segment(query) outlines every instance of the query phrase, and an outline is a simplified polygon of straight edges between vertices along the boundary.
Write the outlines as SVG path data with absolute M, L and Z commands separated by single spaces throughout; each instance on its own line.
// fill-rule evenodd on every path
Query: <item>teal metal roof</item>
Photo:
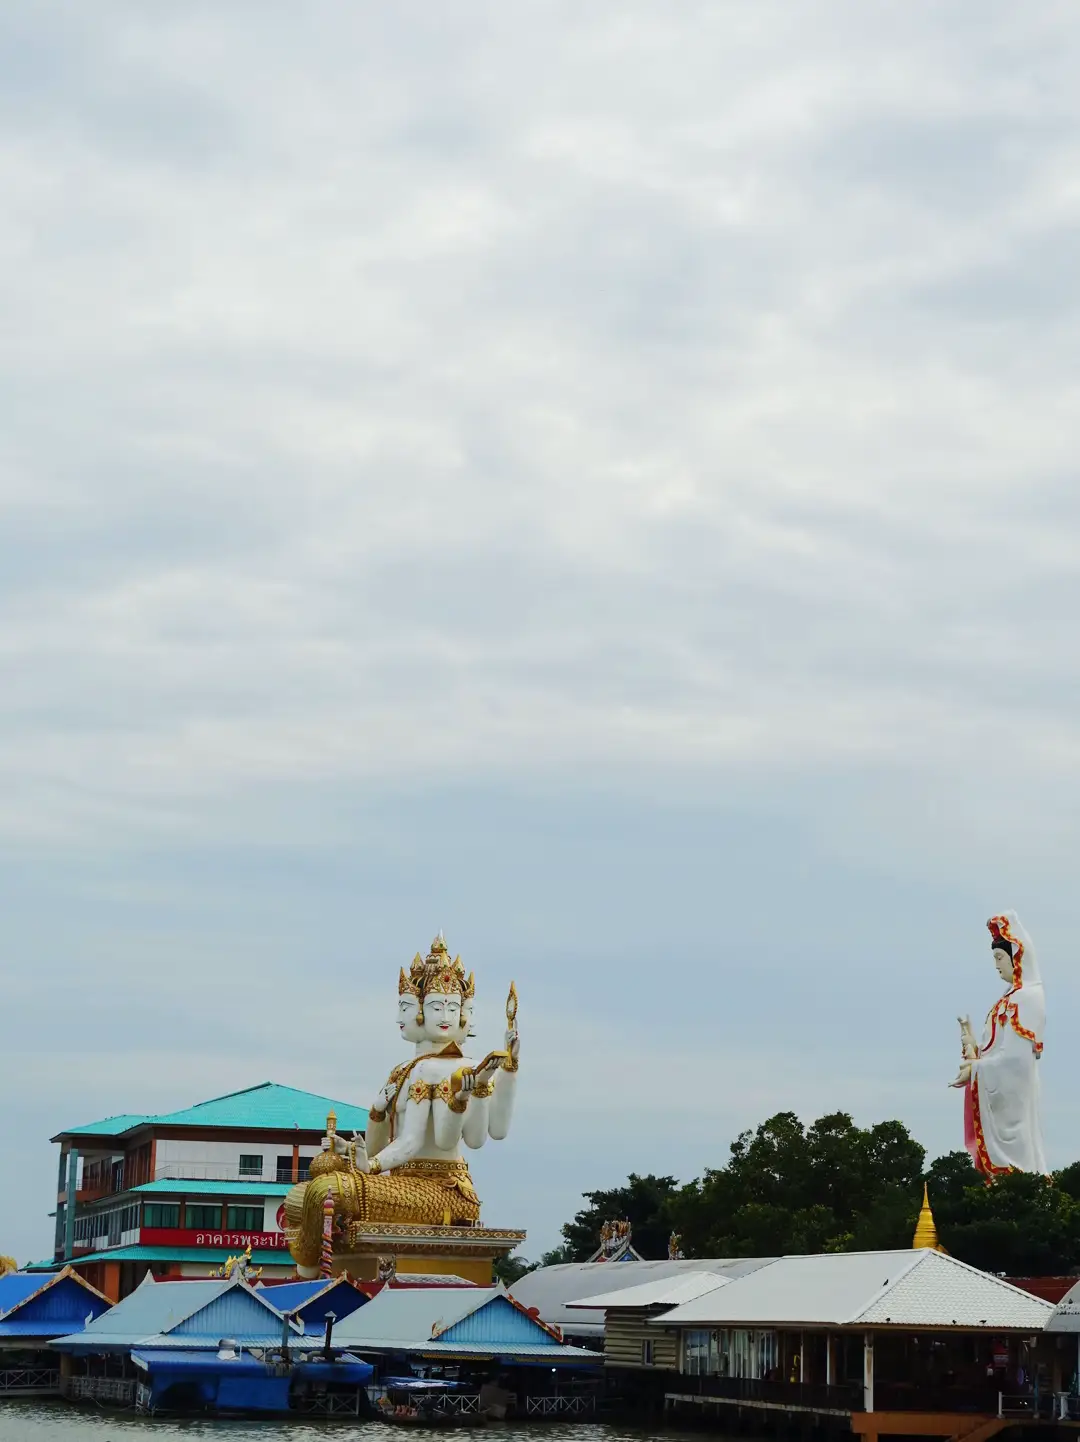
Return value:
M 130 1188 L 133 1193 L 160 1195 L 189 1195 L 226 1196 L 238 1198 L 249 1196 L 254 1199 L 265 1196 L 285 1196 L 291 1188 L 292 1183 L 260 1182 L 251 1180 L 231 1181 L 175 1179 L 159 1179 Z
M 145 1123 L 149 1118 L 141 1114 L 122 1114 L 78 1127 L 68 1129 L 63 1135 L 72 1135 L 117 1136 Z
M 212 1248 L 135 1244 L 84 1255 L 78 1253 L 72 1261 L 79 1266 L 87 1262 L 110 1261 L 166 1261 L 219 1264 L 235 1254 L 235 1250 Z M 253 1249 L 252 1260 L 256 1265 L 293 1266 L 293 1260 L 286 1249 Z
M 342 1101 L 269 1082 L 263 1083 L 170 1113 L 154 1115 L 124 1115 L 62 1131 L 54 1137 L 54 1142 L 66 1136 L 117 1136 L 143 1126 L 200 1127 L 218 1127 L 236 1129 L 296 1130 L 324 1132 L 329 1110 L 336 1111 L 338 1130 L 345 1132 L 366 1130 L 368 1122 L 368 1110 Z

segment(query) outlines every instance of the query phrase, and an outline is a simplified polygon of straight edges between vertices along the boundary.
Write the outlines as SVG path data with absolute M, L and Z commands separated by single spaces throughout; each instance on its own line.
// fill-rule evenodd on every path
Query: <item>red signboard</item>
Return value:
M 250 1244 L 253 1250 L 267 1249 L 284 1250 L 288 1248 L 284 1232 L 247 1232 L 153 1228 L 140 1229 L 139 1238 L 140 1244 L 173 1247 L 224 1248 L 242 1252 Z

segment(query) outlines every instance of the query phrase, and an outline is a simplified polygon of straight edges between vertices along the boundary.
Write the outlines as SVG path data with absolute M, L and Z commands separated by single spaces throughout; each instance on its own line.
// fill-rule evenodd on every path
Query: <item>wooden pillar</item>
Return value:
M 863 1395 L 863 1410 L 868 1413 L 874 1412 L 874 1347 L 873 1334 L 868 1332 L 864 1336 L 864 1372 Z
M 293 1185 L 299 1181 L 299 1144 L 294 1142 L 292 1152 L 292 1173 L 291 1178 Z
M 805 1368 L 806 1335 L 803 1331 L 800 1335 L 799 1368 L 799 1381 L 801 1385 L 806 1379 Z
M 825 1339 L 826 1376 L 825 1377 L 826 1385 L 830 1386 L 834 1385 L 833 1347 L 833 1340 L 832 1335 L 827 1333 Z
M 64 1219 L 65 1224 L 64 1239 L 64 1261 L 70 1263 L 73 1257 L 77 1200 L 77 1178 L 79 1154 L 77 1148 L 71 1146 L 68 1155 L 65 1210 Z
M 104 1265 L 104 1282 L 102 1290 L 109 1300 L 115 1304 L 120 1298 L 120 1261 L 106 1261 Z

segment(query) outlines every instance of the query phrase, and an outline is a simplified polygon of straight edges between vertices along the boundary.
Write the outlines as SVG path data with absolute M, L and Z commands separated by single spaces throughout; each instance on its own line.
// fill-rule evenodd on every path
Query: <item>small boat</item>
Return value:
M 486 1416 L 478 1410 L 465 1412 L 455 1409 L 451 1400 L 463 1390 L 460 1383 L 410 1377 L 385 1378 L 383 1385 L 386 1391 L 375 1401 L 375 1412 L 379 1419 L 394 1425 L 446 1428 L 476 1427 L 485 1425 Z

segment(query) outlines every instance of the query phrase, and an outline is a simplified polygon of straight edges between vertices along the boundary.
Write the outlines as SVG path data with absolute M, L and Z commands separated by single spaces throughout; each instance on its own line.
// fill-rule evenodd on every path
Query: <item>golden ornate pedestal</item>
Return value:
M 368 1228 L 354 1233 L 349 1251 L 334 1252 L 334 1273 L 345 1271 L 358 1280 L 374 1280 L 378 1275 L 379 1260 L 393 1257 L 399 1277 L 411 1273 L 433 1273 L 458 1276 L 479 1284 L 491 1284 L 493 1261 L 517 1248 L 525 1240 L 525 1231 L 491 1229 L 482 1227 L 450 1227 L 397 1223 L 372 1223 Z
M 285 1200 L 286 1230 L 292 1255 L 303 1268 L 326 1267 L 328 1251 L 332 1250 L 332 1270 L 364 1280 L 377 1277 L 379 1260 L 393 1258 L 398 1272 L 432 1272 L 459 1275 L 476 1282 L 491 1282 L 493 1259 L 511 1251 L 524 1240 L 525 1232 L 489 1229 L 479 1226 L 480 1205 L 465 1162 L 417 1159 L 389 1173 L 359 1174 L 340 1157 L 324 1152 L 312 1167 L 313 1177 L 292 1187 Z M 330 1245 L 327 1249 L 325 1229 L 330 1214 Z

